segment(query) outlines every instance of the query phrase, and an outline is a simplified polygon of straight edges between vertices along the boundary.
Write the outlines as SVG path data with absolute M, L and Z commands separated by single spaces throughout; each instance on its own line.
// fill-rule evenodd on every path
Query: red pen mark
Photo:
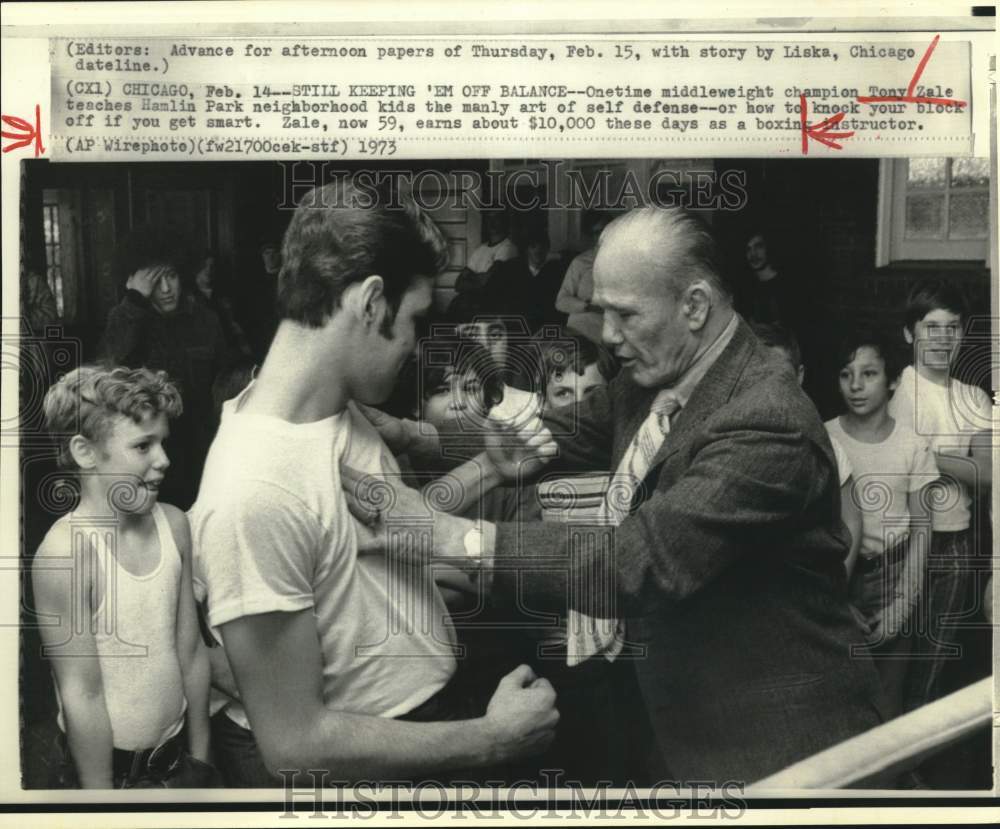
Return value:
M 844 139 L 854 135 L 854 131 L 844 132 L 836 132 L 830 131 L 844 119 L 846 113 L 839 112 L 817 124 L 811 125 L 807 123 L 807 100 L 805 95 L 800 95 L 800 117 L 802 141 L 802 155 L 808 154 L 808 144 L 810 138 L 839 151 L 843 146 L 833 139 Z
M 35 121 L 34 125 L 22 118 L 11 115 L 4 115 L 0 116 L 4 125 L 11 127 L 19 132 L 9 132 L 5 130 L 0 133 L 3 138 L 15 139 L 13 142 L 3 147 L 2 152 L 6 153 L 29 145 L 34 143 L 35 157 L 42 155 L 45 151 L 41 137 L 40 106 L 36 104 L 35 109 Z
M 949 105 L 961 107 L 966 106 L 968 102 L 956 99 L 914 95 L 918 83 L 930 58 L 940 39 L 939 33 L 926 50 L 915 71 L 907 88 L 906 95 L 900 96 L 895 95 L 887 96 L 858 96 L 857 101 L 861 103 L 893 102 Z

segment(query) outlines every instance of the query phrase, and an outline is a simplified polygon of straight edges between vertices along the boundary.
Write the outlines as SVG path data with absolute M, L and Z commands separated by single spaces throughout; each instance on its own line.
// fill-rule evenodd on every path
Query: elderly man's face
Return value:
M 604 309 L 603 340 L 622 362 L 623 370 L 628 371 L 638 385 L 651 388 L 669 385 L 676 381 L 691 363 L 698 347 L 679 298 L 674 296 L 662 270 L 663 264 L 634 229 L 624 229 L 600 247 L 594 265 L 594 302 Z

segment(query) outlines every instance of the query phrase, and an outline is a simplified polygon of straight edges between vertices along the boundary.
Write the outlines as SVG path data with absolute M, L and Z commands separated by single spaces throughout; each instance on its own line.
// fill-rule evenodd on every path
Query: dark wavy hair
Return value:
M 410 198 L 398 195 L 391 200 L 375 190 L 362 189 L 344 180 L 339 180 L 308 192 L 296 209 L 285 235 L 282 248 L 282 266 L 279 276 L 279 310 L 281 317 L 314 328 L 321 327 L 339 307 L 345 288 L 372 275 L 381 275 L 389 308 L 387 324 L 391 325 L 403 297 L 416 276 L 436 276 L 447 264 L 447 247 L 443 236 L 431 219 Z

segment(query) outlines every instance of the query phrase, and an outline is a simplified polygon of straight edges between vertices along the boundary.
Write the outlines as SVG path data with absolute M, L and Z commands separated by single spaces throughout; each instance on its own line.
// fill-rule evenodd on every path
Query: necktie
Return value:
M 627 516 L 636 490 L 645 477 L 670 428 L 670 417 L 681 405 L 672 390 L 663 390 L 654 399 L 648 416 L 643 422 L 625 453 L 612 479 L 602 507 L 600 520 L 606 524 L 619 525 Z M 611 662 L 623 648 L 624 624 L 620 619 L 608 618 L 597 619 L 571 609 L 568 616 L 567 665 L 574 666 L 597 654 L 601 654 Z M 589 589 L 614 589 L 614 583 L 604 579 L 602 585 L 590 585 Z

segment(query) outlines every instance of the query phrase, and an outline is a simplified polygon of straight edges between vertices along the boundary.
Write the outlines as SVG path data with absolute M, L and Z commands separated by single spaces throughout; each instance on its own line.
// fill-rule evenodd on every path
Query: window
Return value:
M 82 237 L 80 232 L 81 196 L 79 191 L 69 188 L 43 188 L 42 195 L 43 238 L 45 253 L 45 276 L 56 302 L 57 312 L 64 323 L 74 323 L 80 310 L 80 292 L 83 260 Z
M 64 316 L 64 301 L 59 224 L 59 203 L 44 202 L 43 207 L 44 235 L 46 270 L 46 279 L 56 301 L 57 311 L 60 318 Z
M 985 158 L 915 158 L 882 162 L 880 170 L 877 266 L 883 266 L 897 260 L 986 260 L 990 235 L 990 173 L 989 160 Z

